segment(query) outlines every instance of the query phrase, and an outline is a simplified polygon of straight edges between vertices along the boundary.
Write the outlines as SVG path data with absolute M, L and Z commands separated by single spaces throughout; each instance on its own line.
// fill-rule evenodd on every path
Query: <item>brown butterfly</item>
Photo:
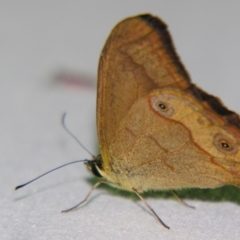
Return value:
M 89 164 L 94 172 L 103 177 L 104 181 L 116 187 L 135 192 L 139 197 L 141 192 L 152 190 L 175 189 L 196 187 L 201 188 L 215 188 L 227 184 L 240 185 L 240 120 L 238 115 L 224 106 L 219 99 L 205 92 L 192 83 L 189 76 L 176 52 L 170 35 L 164 22 L 158 18 L 146 14 L 126 19 L 119 23 L 112 31 L 102 51 L 99 65 L 97 101 L 97 121 L 98 133 L 101 155 Z
M 164 22 L 158 18 L 146 14 L 125 19 L 113 29 L 105 45 L 100 58 L 98 77 L 97 106 L 97 126 L 101 155 L 86 163 L 95 175 L 102 178 L 92 189 L 85 199 L 74 208 L 78 206 L 87 199 L 93 190 L 101 183 L 107 183 L 115 187 L 134 192 L 139 196 L 164 226 L 168 228 L 161 220 L 139 193 L 150 190 L 172 190 L 184 188 L 215 188 L 227 184 L 240 185 L 240 120 L 238 115 L 224 106 L 219 99 L 205 92 L 192 83 L 189 75 L 176 52 L 170 35 Z

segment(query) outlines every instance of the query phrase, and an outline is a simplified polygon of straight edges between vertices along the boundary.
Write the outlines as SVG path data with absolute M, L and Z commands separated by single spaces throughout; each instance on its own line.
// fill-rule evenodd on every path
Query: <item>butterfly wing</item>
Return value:
M 102 158 L 102 167 L 107 174 L 114 176 L 109 179 L 119 183 L 124 188 L 130 190 L 133 186 L 140 191 L 151 189 L 164 189 L 186 187 L 215 187 L 228 183 L 240 185 L 239 146 L 240 132 L 240 121 L 238 115 L 224 107 L 218 99 L 200 89 L 190 82 L 190 78 L 176 53 L 166 26 L 161 20 L 150 15 L 141 15 L 136 17 L 129 18 L 121 22 L 114 28 L 107 41 L 101 55 L 99 69 L 97 108 L 97 120 L 99 141 Z M 169 108 L 171 113 L 167 114 Z
M 151 90 L 167 86 L 175 86 L 184 89 L 188 88 L 190 80 L 188 74 L 181 63 L 174 49 L 171 38 L 167 30 L 167 27 L 164 22 L 149 15 L 143 15 L 126 19 L 118 24 L 111 33 L 105 45 L 100 58 L 98 77 L 97 110 L 97 123 L 99 142 L 101 152 L 103 160 L 107 167 L 111 161 L 111 157 L 108 150 L 111 142 L 114 139 L 116 131 L 122 119 L 136 100 L 148 94 Z

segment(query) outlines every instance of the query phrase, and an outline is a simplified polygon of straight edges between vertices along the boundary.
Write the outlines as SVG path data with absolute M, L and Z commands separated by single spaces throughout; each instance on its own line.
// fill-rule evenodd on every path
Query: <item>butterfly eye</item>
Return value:
M 217 134 L 214 139 L 214 143 L 215 145 L 218 149 L 219 150 L 224 153 L 229 154 L 235 154 L 238 150 L 237 146 L 231 142 L 231 140 L 227 137 L 223 135 L 219 134 Z

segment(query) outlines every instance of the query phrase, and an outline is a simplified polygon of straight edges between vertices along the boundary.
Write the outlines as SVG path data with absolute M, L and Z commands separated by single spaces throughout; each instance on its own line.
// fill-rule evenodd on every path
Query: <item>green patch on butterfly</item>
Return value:
M 195 200 L 215 202 L 232 202 L 237 204 L 240 205 L 240 194 L 237 194 L 239 190 L 238 188 L 234 186 L 227 185 L 225 186 L 213 189 L 200 189 L 196 188 L 190 189 L 183 189 L 175 191 L 180 198 L 184 200 Z M 139 199 L 134 192 L 131 192 L 123 190 L 118 188 L 114 188 L 109 185 L 105 184 L 103 184 L 98 187 L 101 189 L 107 190 L 107 192 L 113 195 L 118 195 L 122 197 L 129 198 L 135 200 Z M 142 193 L 143 198 L 149 198 L 170 199 L 176 199 L 176 198 L 173 193 L 169 190 L 167 191 L 150 191 Z M 94 185 L 100 179 L 93 177 L 86 180 L 92 185 Z

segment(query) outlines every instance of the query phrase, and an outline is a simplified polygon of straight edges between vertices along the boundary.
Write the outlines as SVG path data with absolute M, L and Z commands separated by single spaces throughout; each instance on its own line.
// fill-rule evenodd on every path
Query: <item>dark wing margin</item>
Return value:
M 238 114 L 226 108 L 221 101 L 221 100 L 214 96 L 207 93 L 196 86 L 197 85 L 191 84 L 189 88 L 194 97 L 201 102 L 206 102 L 213 111 L 220 116 L 223 117 L 225 121 L 229 124 L 234 126 L 235 127 L 240 130 L 240 118 Z
M 177 68 L 179 73 L 184 77 L 187 82 L 190 83 L 189 89 L 192 94 L 195 98 L 201 102 L 207 102 L 207 103 L 215 113 L 224 118 L 227 123 L 233 126 L 240 130 L 240 119 L 239 115 L 232 111 L 227 109 L 220 100 L 216 97 L 207 93 L 199 88 L 195 85 L 191 83 L 190 77 L 187 71 L 181 61 L 176 51 L 171 37 L 167 29 L 167 25 L 159 19 L 148 14 L 138 16 L 143 20 L 150 26 L 158 33 L 161 40 L 170 57 Z
M 175 65 L 178 70 L 179 74 L 189 83 L 191 82 L 190 76 L 182 63 L 175 49 L 172 38 L 169 33 L 167 26 L 163 21 L 149 14 L 146 14 L 138 16 L 143 20 L 157 32 L 160 38 L 160 39 L 169 55 L 171 59 Z

